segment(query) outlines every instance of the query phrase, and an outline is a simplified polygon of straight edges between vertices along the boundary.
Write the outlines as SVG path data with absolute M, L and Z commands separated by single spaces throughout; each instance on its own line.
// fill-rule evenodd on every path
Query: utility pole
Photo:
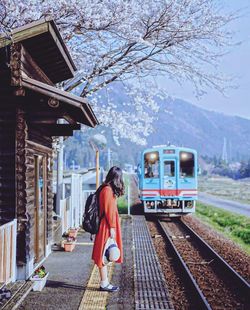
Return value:
M 98 189 L 99 185 L 99 151 L 100 150 L 96 149 L 96 189 Z
M 103 135 L 97 134 L 96 135 L 92 137 L 89 141 L 89 143 L 91 147 L 95 152 L 95 156 L 96 174 L 96 190 L 99 186 L 100 178 L 100 164 L 99 159 L 100 155 L 99 150 L 103 149 L 107 142 L 105 137 Z
M 108 171 L 111 167 L 111 150 L 112 149 L 108 148 Z
M 128 215 L 130 215 L 130 174 L 128 174 L 128 188 L 127 192 L 128 198 L 127 197 L 128 209 Z
M 96 189 L 98 189 L 99 185 L 99 150 L 95 143 L 93 141 L 89 141 L 89 143 L 92 148 L 95 152 L 95 157 L 96 173 Z

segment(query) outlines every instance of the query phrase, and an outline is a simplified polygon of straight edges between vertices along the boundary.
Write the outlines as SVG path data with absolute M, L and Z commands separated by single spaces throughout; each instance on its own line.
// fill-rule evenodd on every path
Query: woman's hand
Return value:
M 110 228 L 110 238 L 115 239 L 115 234 L 116 236 L 115 229 L 114 228 Z

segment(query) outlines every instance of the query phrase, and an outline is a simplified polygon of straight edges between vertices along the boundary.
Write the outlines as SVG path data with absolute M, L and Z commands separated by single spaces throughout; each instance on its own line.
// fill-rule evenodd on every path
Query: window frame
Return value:
M 159 179 L 160 177 L 160 156 L 159 151 L 150 151 L 146 153 L 145 152 L 143 157 L 144 159 L 144 165 L 143 169 L 144 167 L 143 175 L 144 179 Z M 145 167 L 146 160 L 146 156 L 151 153 L 153 153 L 157 154 L 157 161 L 155 163 L 158 161 L 158 176 L 156 177 L 157 176 L 149 177 L 151 176 L 146 176 L 145 170 L 146 166 Z
M 184 178 L 195 178 L 195 154 L 193 152 L 189 151 L 180 151 L 179 154 L 179 178 L 183 179 Z M 193 164 L 193 168 L 192 175 L 187 175 L 183 176 L 182 174 L 182 170 L 181 167 L 182 169 L 181 162 L 182 164 L 181 155 L 183 153 L 187 153 L 192 155 Z
M 164 159 L 163 164 L 163 176 L 165 177 L 169 177 L 173 178 L 176 177 L 176 161 L 173 159 Z M 167 162 L 173 162 L 174 165 L 173 166 L 174 170 L 173 168 L 174 175 L 166 175 L 165 172 L 165 163 Z M 170 173 L 172 170 L 172 168 L 170 163 Z

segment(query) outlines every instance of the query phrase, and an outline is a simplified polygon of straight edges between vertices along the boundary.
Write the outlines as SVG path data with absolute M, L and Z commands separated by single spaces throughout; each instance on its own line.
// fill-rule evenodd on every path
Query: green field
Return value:
M 227 237 L 234 241 L 234 242 L 238 244 L 250 255 L 250 218 L 233 213 L 220 209 L 198 202 L 196 209 L 196 216 L 210 225 L 217 230 L 223 233 Z
M 119 214 L 126 214 L 128 213 L 127 196 L 127 190 L 129 179 L 128 181 L 129 176 L 126 174 L 124 174 L 125 193 L 123 196 L 118 198 L 117 202 Z
M 216 176 L 211 176 L 207 177 L 199 176 L 198 185 L 200 191 L 208 193 L 224 199 L 233 200 L 244 203 L 250 204 L 250 179 L 234 180 L 226 177 Z

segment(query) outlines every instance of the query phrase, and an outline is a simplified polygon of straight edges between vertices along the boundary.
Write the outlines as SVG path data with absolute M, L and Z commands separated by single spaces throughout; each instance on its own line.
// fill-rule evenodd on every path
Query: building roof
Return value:
M 12 30 L 9 36 L 0 35 L 0 54 L 4 60 L 0 59 L 0 76 L 2 81 L 1 86 L 6 94 L 11 87 L 16 87 L 16 95 L 19 95 L 18 90 L 23 88 L 27 90 L 27 94 L 34 96 L 46 97 L 48 100 L 48 106 L 52 107 L 51 114 L 56 118 L 60 115 L 72 124 L 76 122 L 92 127 L 94 127 L 99 124 L 97 119 L 90 105 L 86 99 L 79 97 L 55 87 L 53 84 L 72 78 L 76 68 L 59 32 L 53 20 L 46 18 L 42 19 Z M 16 70 L 16 62 L 20 62 L 19 70 Z M 36 106 L 37 110 L 40 101 L 40 106 L 42 101 L 38 99 Z M 3 48 L 7 47 L 7 53 Z M 10 54 L 10 60 L 8 57 L 8 53 Z M 20 48 L 18 43 L 21 43 Z M 13 48 L 8 48 L 12 46 L 13 44 Z
M 90 105 L 86 99 L 76 96 L 70 93 L 64 91 L 57 88 L 28 77 L 21 75 L 21 86 L 30 90 L 41 94 L 47 97 L 52 98 L 58 100 L 60 104 L 64 105 L 65 108 L 69 114 L 74 119 L 78 122 L 86 125 L 91 127 L 95 127 L 98 123 L 98 121 Z
M 11 31 L 8 36 L 1 34 L 0 37 L 0 48 L 7 46 L 13 43 L 21 42 L 25 48 L 43 71 L 54 84 L 71 78 L 74 76 L 74 71 L 76 71 L 76 67 L 60 34 L 56 26 L 54 21 L 49 18 L 44 18 L 39 20 L 17 28 Z

